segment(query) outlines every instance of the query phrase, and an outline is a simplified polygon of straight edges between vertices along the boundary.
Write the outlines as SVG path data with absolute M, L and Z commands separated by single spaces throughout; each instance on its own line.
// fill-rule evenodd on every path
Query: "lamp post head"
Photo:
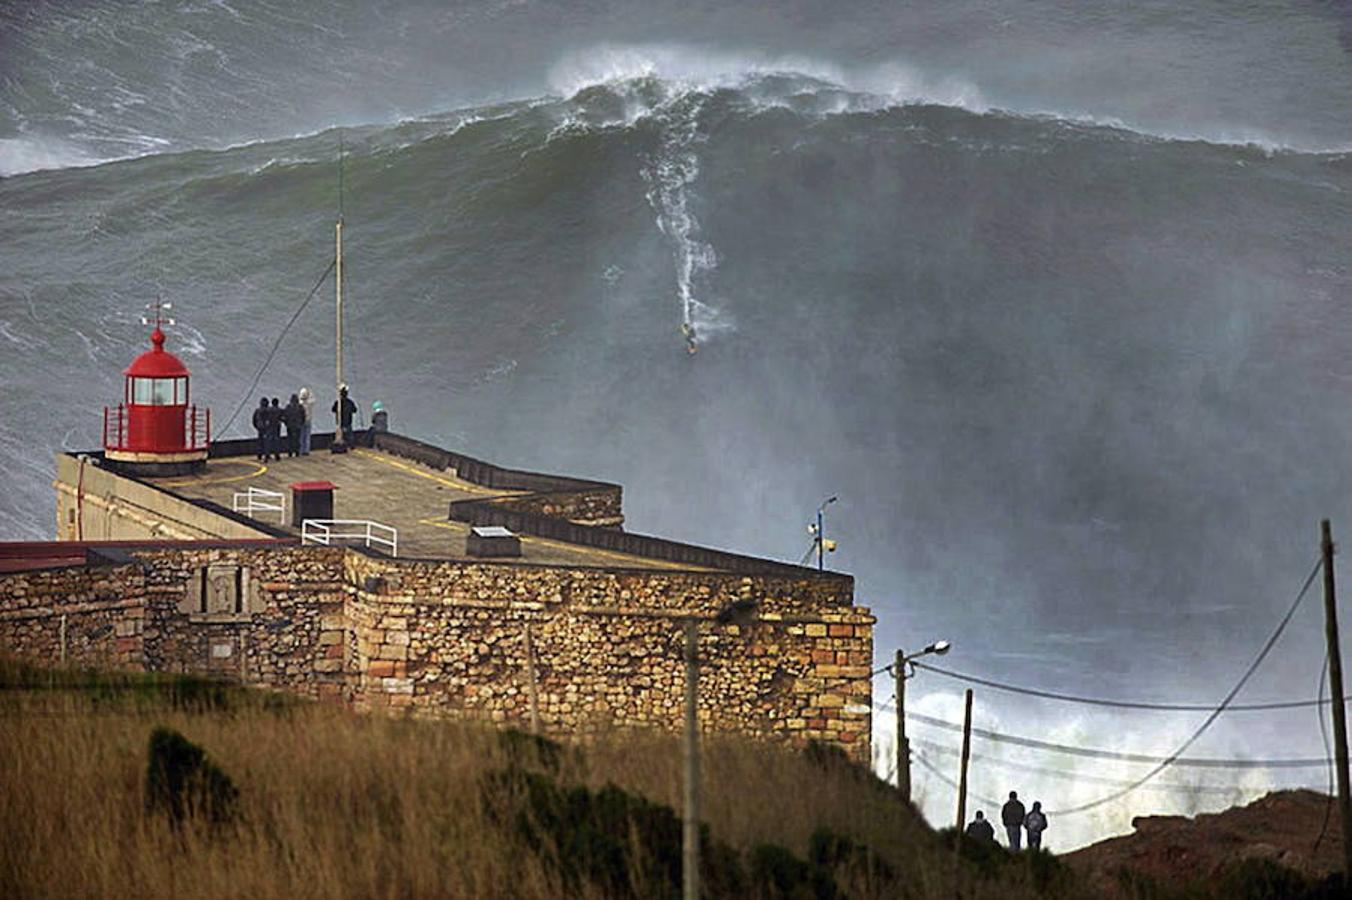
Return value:
M 938 655 L 944 655 L 951 649 L 951 643 L 946 640 L 941 640 L 933 643 L 924 649 L 923 653 L 932 653 Z

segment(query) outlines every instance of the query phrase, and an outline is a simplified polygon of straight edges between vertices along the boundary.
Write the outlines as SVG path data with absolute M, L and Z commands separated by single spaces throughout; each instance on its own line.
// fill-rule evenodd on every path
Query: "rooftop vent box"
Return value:
M 467 539 L 466 552 L 471 557 L 521 557 L 521 539 L 508 529 L 500 526 L 473 526 Z

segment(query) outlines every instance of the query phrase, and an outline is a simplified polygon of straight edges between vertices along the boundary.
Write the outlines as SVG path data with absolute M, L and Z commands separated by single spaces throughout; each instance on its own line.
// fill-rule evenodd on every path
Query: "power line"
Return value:
M 1143 701 L 1128 701 L 1072 695 L 1013 685 L 942 668 L 915 660 L 914 666 L 952 679 L 1014 693 L 1067 702 L 1106 707 L 1164 711 L 1213 711 L 1216 704 L 1174 704 Z M 1332 700 L 1318 699 L 1317 700 L 1279 701 L 1249 704 L 1233 704 L 1226 707 L 1225 712 L 1252 711 L 1267 711 L 1283 709 L 1307 708 L 1330 704 Z
M 1086 757 L 1140 763 L 1168 763 L 1182 767 L 1211 768 L 1313 768 L 1327 766 L 1328 758 L 1240 759 L 1173 756 L 1165 757 L 1115 751 L 1105 749 L 1053 743 L 1025 737 L 1004 734 L 973 726 L 973 734 L 991 741 Z M 908 712 L 906 719 L 961 733 L 963 725 L 918 713 Z M 884 709 L 895 709 L 883 704 L 877 705 Z
M 1058 778 L 1065 780 L 1114 786 L 1124 786 L 1132 783 L 1128 780 L 1111 778 L 1030 765 L 1004 759 L 986 754 L 971 753 L 971 759 L 984 761 L 1000 767 Z M 1237 791 L 1243 790 L 1240 786 L 1196 785 L 1169 782 L 1144 785 L 1143 789 L 1170 791 L 1182 793 L 1204 793 L 1233 795 Z M 912 743 L 927 747 L 936 752 L 951 756 L 960 756 L 960 750 L 938 742 L 922 739 L 912 739 Z
M 220 429 L 219 434 L 226 435 L 244 406 L 248 403 L 264 372 L 274 357 L 287 333 L 316 294 L 336 264 L 336 258 L 328 266 L 276 338 L 269 352 L 257 371 L 249 387 L 245 392 L 240 402 L 223 428 Z
M 925 769 L 945 783 L 956 790 L 960 789 L 959 785 L 932 763 L 922 754 L 916 754 L 915 758 Z M 997 809 L 1001 807 L 1002 801 L 979 794 L 969 789 L 968 795 L 984 803 Z
M 1156 765 L 1132 784 L 1089 802 L 1065 809 L 1052 811 L 1056 814 L 1065 815 L 1087 811 L 1121 798 L 1140 787 L 1176 761 L 1219 717 L 1243 688 L 1265 659 L 1284 631 L 1302 602 L 1310 586 L 1323 565 L 1323 557 L 1316 561 L 1288 611 L 1246 670 L 1223 700 L 1193 733 L 1166 759 Z

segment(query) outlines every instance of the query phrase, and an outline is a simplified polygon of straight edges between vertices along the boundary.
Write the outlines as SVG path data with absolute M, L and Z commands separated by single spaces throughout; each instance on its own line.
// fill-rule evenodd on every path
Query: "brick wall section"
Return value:
M 694 572 L 551 568 L 497 563 L 395 561 L 337 548 L 288 546 L 211 549 L 160 548 L 134 551 L 136 565 L 0 575 L 0 647 L 33 657 L 56 660 L 58 616 L 67 613 L 68 657 L 74 661 L 167 671 L 200 672 L 355 705 L 525 725 L 528 719 L 524 626 L 531 622 L 543 727 L 561 737 L 619 727 L 681 728 L 683 694 L 682 619 L 702 618 L 700 719 L 707 729 L 799 743 L 815 738 L 838 744 L 861 761 L 870 759 L 869 667 L 872 661 L 872 614 L 852 605 L 850 581 Z M 193 585 L 205 566 L 247 567 L 249 589 L 240 610 L 202 613 L 193 598 Z M 716 626 L 711 617 L 738 598 L 757 600 L 759 621 L 743 628 Z
M 202 672 L 254 684 L 280 688 L 319 699 L 352 700 L 346 640 L 349 587 L 343 583 L 343 557 L 346 551 L 340 548 L 284 547 L 235 550 L 155 550 L 136 553 L 146 570 L 149 617 L 145 647 L 145 668 L 163 671 Z M 254 589 L 251 603 L 240 613 L 204 613 L 184 609 L 189 581 L 202 567 L 213 563 L 246 566 Z
M 532 623 L 542 723 L 551 733 L 584 733 L 611 727 L 655 726 L 675 730 L 681 726 L 683 694 L 682 619 L 701 617 L 701 720 L 711 729 L 803 743 L 810 738 L 838 743 L 862 760 L 870 759 L 872 614 L 849 604 L 850 583 L 711 573 L 566 569 L 444 562 L 395 563 L 354 553 L 347 557 L 349 580 L 356 586 L 353 619 L 360 703 L 434 714 L 461 715 L 522 724 L 529 720 L 524 634 L 526 622 Z M 715 626 L 712 616 L 729 602 L 747 598 L 757 601 L 759 622 L 745 628 Z
M 78 567 L 0 575 L 0 647 L 22 648 L 24 655 L 53 665 L 61 659 L 61 616 L 65 616 L 66 659 L 69 664 L 129 668 L 140 668 L 146 611 L 143 574 L 137 566 L 115 566 L 94 568 Z

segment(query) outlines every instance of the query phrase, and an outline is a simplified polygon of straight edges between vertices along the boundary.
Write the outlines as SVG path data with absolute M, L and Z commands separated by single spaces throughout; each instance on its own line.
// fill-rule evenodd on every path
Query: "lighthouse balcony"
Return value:
M 184 405 L 119 404 L 115 407 L 104 407 L 103 442 L 106 457 L 120 462 L 166 464 L 205 460 L 209 448 L 211 435 L 210 410 Z

